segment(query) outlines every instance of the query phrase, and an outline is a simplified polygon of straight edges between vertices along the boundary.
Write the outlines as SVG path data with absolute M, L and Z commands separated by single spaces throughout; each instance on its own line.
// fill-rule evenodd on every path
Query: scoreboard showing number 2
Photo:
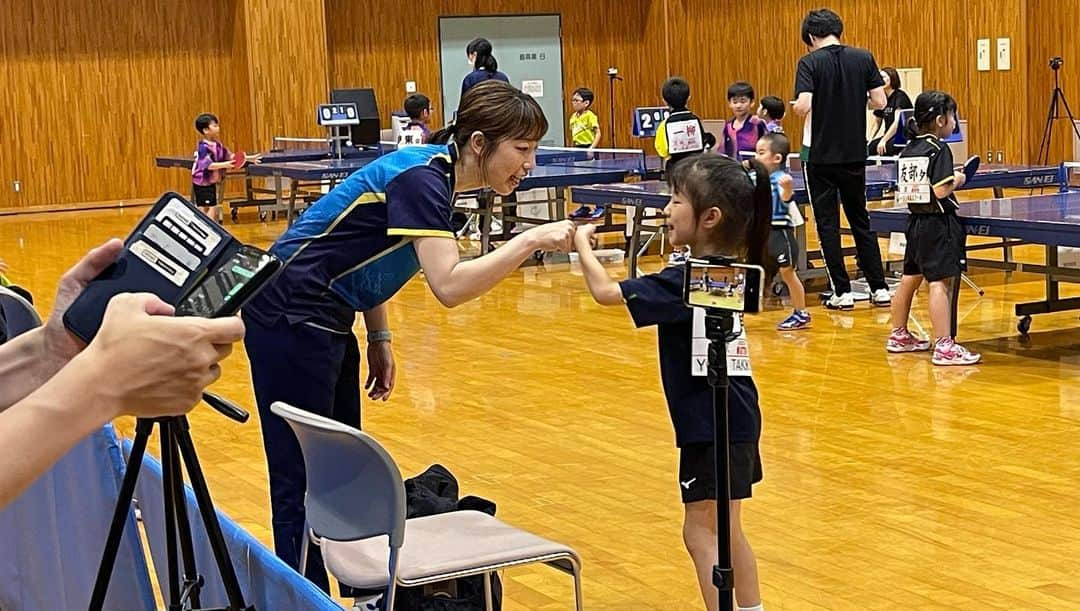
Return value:
M 670 110 L 665 107 L 640 107 L 634 109 L 632 130 L 632 134 L 636 137 L 654 137 L 658 126 L 661 122 L 667 119 L 670 114 Z

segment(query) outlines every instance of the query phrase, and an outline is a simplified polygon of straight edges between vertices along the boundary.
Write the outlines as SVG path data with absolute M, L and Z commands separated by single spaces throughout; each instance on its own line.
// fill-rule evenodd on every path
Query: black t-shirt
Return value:
M 678 446 L 713 441 L 713 419 L 712 390 L 705 377 L 691 374 L 693 311 L 683 303 L 684 265 L 668 266 L 658 273 L 621 281 L 620 287 L 631 317 L 637 327 L 657 325 L 661 378 Z M 729 441 L 734 442 L 750 442 L 759 439 L 761 424 L 757 390 L 752 378 L 747 376 L 731 376 L 729 388 Z
M 804 92 L 813 93 L 812 101 L 809 162 L 823 164 L 841 164 L 866 162 L 866 123 L 867 93 L 871 90 L 885 85 L 873 56 L 863 49 L 836 44 L 826 46 L 811 52 L 799 60 L 795 85 L 795 97 Z
M 912 109 L 913 105 L 908 94 L 901 89 L 896 89 L 888 96 L 885 108 L 873 111 L 873 114 L 883 120 L 883 127 L 882 134 L 890 128 L 895 120 L 900 110 L 907 109 Z M 899 126 L 898 129 L 902 128 L 904 126 Z
M 953 182 L 955 178 L 951 149 L 931 133 L 914 138 L 903 150 L 898 161 L 898 176 L 897 197 L 898 203 L 906 204 L 913 214 L 930 214 L 955 213 L 958 208 L 958 203 L 953 193 L 941 201 L 934 194 L 933 189 Z

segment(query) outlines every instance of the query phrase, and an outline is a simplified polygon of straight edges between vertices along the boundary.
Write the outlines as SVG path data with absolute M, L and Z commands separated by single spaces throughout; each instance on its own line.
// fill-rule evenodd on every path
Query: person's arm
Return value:
M 579 227 L 575 234 L 574 240 L 578 255 L 579 261 L 587 286 L 595 301 L 601 305 L 619 305 L 623 304 L 622 292 L 617 282 L 609 276 L 595 255 L 592 242 L 596 226 L 590 224 Z
M 812 110 L 812 98 L 816 85 L 810 63 L 809 56 L 805 56 L 799 60 L 797 70 L 795 88 L 796 99 L 793 108 L 794 112 L 800 117 L 804 117 Z
M 670 157 L 668 149 L 668 144 L 666 134 L 666 120 L 662 120 L 657 126 L 654 138 L 654 146 L 659 156 L 663 159 L 667 159 Z
M 879 110 L 885 108 L 887 101 L 887 97 L 885 93 L 884 86 L 880 86 L 874 88 L 869 91 L 869 100 L 868 107 L 872 110 Z
M 782 202 L 790 202 L 793 197 L 793 181 L 791 175 L 784 173 L 778 180 L 778 184 L 780 191 L 780 197 Z
M 0 508 L 7 505 L 81 439 L 118 415 L 116 411 L 117 405 L 103 401 L 98 389 L 116 372 L 105 369 L 93 369 L 85 367 L 67 367 L 39 389 L 0 414 L 0 443 L 6 454 L 5 467 L 0 470 Z
M 800 117 L 804 117 L 812 110 L 812 98 L 813 94 L 810 92 L 801 92 L 798 96 L 793 107 L 794 112 Z
M 456 240 L 442 237 L 416 237 L 414 245 L 426 279 L 433 294 L 444 306 L 454 308 L 486 293 L 537 251 L 569 252 L 575 229 L 573 222 L 568 220 L 548 223 L 530 229 L 518 235 L 493 252 L 468 261 L 461 261 Z
M 231 353 L 231 344 L 243 337 L 243 325 L 238 317 L 211 320 L 192 317 L 172 318 L 173 308 L 151 294 L 122 294 L 111 299 L 100 330 L 92 343 L 50 379 L 0 415 L 0 443 L 9 457 L 0 473 L 0 508 L 10 502 L 84 436 L 123 413 L 146 418 L 185 414 L 200 400 L 202 390 L 220 376 L 219 362 Z
M 5 409 L 40 386 L 84 348 L 84 344 L 69 333 L 63 324 L 62 315 L 88 283 L 116 260 L 123 248 L 123 243 L 116 238 L 90 251 L 74 266 L 61 277 L 54 302 L 54 309 L 44 326 L 22 335 L 0 347 L 0 410 Z
M 590 148 L 596 148 L 599 144 L 601 140 L 601 132 L 600 125 L 598 120 L 594 114 L 593 126 L 594 136 L 592 144 L 591 143 Z
M 955 171 L 952 176 L 934 185 L 933 190 L 936 198 L 942 200 L 946 198 L 957 190 L 962 187 L 966 180 L 965 175 L 960 171 Z
M 869 95 L 868 108 L 872 110 L 879 110 L 885 108 L 888 102 L 885 92 L 885 83 L 877 64 L 872 55 L 866 52 L 867 59 L 866 85 Z
M 363 313 L 367 335 L 368 376 L 364 387 L 368 392 L 369 398 L 373 400 L 388 400 L 395 385 L 396 379 L 396 367 L 391 346 L 391 335 L 389 330 L 388 309 L 387 304 L 383 303 Z

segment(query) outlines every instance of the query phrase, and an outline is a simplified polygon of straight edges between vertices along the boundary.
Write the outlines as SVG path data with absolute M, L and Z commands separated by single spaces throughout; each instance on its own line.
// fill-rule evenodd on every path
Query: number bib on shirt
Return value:
M 424 134 L 422 129 L 413 127 L 415 128 L 404 129 L 399 132 L 397 144 L 398 148 L 403 148 L 409 146 L 419 145 L 424 143 Z
M 726 347 L 727 365 L 727 372 L 729 377 L 752 377 L 749 349 L 747 338 L 741 315 L 734 315 L 733 331 L 738 334 L 735 340 L 728 342 Z M 707 376 L 709 340 L 706 335 L 705 324 L 705 309 L 694 307 L 693 311 L 691 371 L 693 376 Z
M 932 189 L 928 172 L 930 159 L 926 157 L 901 157 L 898 161 L 898 180 L 896 198 L 897 203 L 902 205 L 921 204 L 932 204 Z
M 668 150 L 670 155 L 690 153 L 704 152 L 703 129 L 699 120 L 695 119 L 671 122 L 670 118 L 665 126 L 668 144 Z

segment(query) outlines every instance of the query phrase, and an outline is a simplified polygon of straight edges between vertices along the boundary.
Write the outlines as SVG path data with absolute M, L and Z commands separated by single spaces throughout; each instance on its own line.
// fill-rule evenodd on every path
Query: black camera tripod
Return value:
M 1060 86 L 1059 71 L 1063 63 L 1062 57 L 1055 57 L 1050 60 L 1049 64 L 1054 76 L 1054 86 L 1047 114 L 1042 138 L 1036 163 L 1047 164 L 1049 159 L 1054 124 L 1055 120 L 1068 117 L 1069 125 L 1076 137 L 1080 141 L 1080 130 L 1063 91 Z M 1065 108 L 1065 117 L 1060 116 L 1060 109 L 1059 104 Z
M 734 326 L 734 314 L 728 310 L 706 309 L 705 322 L 706 336 L 709 341 L 707 380 L 713 391 L 714 429 L 714 461 L 716 481 L 717 552 L 719 561 L 713 570 L 713 583 L 718 589 L 719 609 L 724 610 L 732 609 L 734 600 L 734 574 L 731 555 L 730 526 L 730 472 L 728 402 L 729 380 L 727 369 L 727 343 L 735 339 Z
M 165 600 L 169 611 L 200 610 L 200 592 L 205 580 L 197 572 L 191 528 L 186 508 L 181 459 L 187 466 L 187 471 L 230 606 L 206 611 L 254 611 L 254 606 L 245 605 L 240 587 L 193 443 L 186 416 L 137 419 L 135 438 L 125 472 L 89 606 L 90 611 L 100 611 L 103 607 L 148 440 L 155 424 L 160 425 L 162 473 L 169 589 Z M 226 416 L 239 422 L 246 422 L 248 413 L 226 400 L 210 393 L 203 393 L 203 400 Z M 183 583 L 179 579 L 179 568 L 177 564 L 177 535 L 183 567 Z

